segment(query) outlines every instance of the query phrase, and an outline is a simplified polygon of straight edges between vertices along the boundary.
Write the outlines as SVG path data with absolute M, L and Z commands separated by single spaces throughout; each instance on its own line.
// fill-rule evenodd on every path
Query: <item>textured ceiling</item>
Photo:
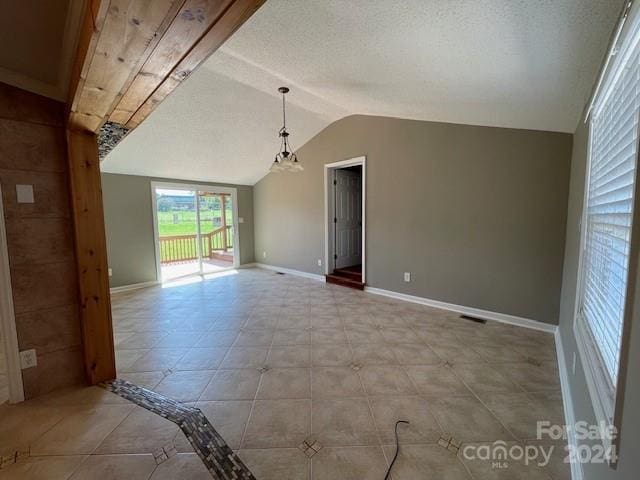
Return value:
M 277 86 L 290 85 L 292 143 L 299 147 L 330 122 L 350 114 L 380 115 L 414 119 L 528 129 L 573 132 L 596 75 L 623 0 L 404 0 L 400 2 L 384 0 L 270 0 L 213 56 L 139 127 L 131 133 L 103 162 L 104 171 L 253 184 L 266 173 L 276 148 L 280 116 Z
M 0 50 L 0 81 L 43 95 L 59 100 L 66 100 L 70 72 L 77 41 L 77 36 L 84 7 L 84 0 L 0 0 L 0 36 L 2 40 Z

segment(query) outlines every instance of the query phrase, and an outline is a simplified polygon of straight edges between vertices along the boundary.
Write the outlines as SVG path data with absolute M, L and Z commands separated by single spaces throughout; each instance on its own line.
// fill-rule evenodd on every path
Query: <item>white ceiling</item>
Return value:
M 385 0 L 270 0 L 214 55 L 109 154 L 103 163 L 103 171 L 246 184 L 254 184 L 266 173 L 278 145 L 277 133 L 281 120 L 277 86 L 291 86 L 288 121 L 293 147 L 300 146 L 332 121 L 351 114 L 370 114 L 422 120 L 566 132 L 574 131 L 596 75 L 623 0 L 404 0 L 400 2 Z
M 42 95 L 62 101 L 66 101 L 71 68 L 77 43 L 77 39 L 85 3 L 84 0 L 0 0 L 0 36 L 2 40 L 0 50 L 0 81 Z

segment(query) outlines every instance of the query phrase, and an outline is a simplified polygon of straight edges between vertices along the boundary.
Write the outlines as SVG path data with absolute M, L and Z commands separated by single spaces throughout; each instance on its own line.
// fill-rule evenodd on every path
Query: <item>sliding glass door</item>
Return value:
M 235 263 L 234 194 L 227 189 L 206 188 L 188 185 L 179 185 L 153 184 L 152 189 L 155 214 L 154 220 L 159 273 L 163 281 L 195 274 L 207 274 L 234 267 Z

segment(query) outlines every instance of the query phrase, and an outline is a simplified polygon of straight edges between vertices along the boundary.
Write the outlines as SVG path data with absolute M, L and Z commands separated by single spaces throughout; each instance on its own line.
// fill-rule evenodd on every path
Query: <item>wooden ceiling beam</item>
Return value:
M 70 126 L 76 129 L 97 132 L 105 121 L 109 120 L 134 128 L 142 122 L 153 109 L 236 31 L 266 0 L 90 0 L 90 15 L 86 15 L 82 38 L 78 50 L 81 70 L 75 74 L 71 90 Z
M 92 14 L 86 17 L 94 17 L 91 35 L 88 41 L 89 47 L 81 60 L 82 68 L 76 88 L 71 91 L 72 97 L 69 121 L 71 128 L 96 132 L 107 119 L 124 91 L 128 88 L 140 69 L 178 13 L 185 0 L 105 0 L 101 1 L 93 0 L 90 6 Z

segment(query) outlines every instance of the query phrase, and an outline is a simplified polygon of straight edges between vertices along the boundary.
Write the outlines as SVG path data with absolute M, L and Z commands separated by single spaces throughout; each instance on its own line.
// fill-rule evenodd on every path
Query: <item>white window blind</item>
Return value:
M 637 43 L 626 53 L 624 61 L 619 62 L 606 91 L 600 101 L 596 103 L 591 119 L 590 138 L 590 156 L 584 220 L 584 247 L 582 263 L 582 287 L 578 316 L 598 361 L 608 393 L 613 396 L 618 375 L 621 339 L 626 299 L 635 186 L 640 100 L 640 48 Z M 610 416 L 613 404 L 605 408 Z

